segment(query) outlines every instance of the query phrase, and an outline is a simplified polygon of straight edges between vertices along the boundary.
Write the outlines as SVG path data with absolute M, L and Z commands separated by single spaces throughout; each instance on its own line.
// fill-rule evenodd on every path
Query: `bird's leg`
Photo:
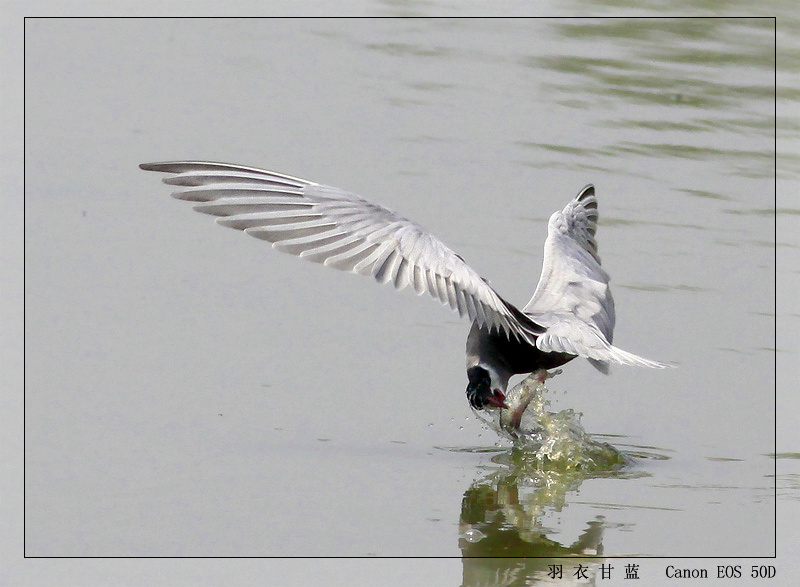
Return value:
M 512 409 L 509 421 L 509 425 L 512 430 L 515 431 L 519 430 L 520 425 L 522 416 L 529 404 L 533 396 L 532 393 L 527 399 L 527 401 L 520 402 L 520 404 L 513 411 Z
M 528 383 L 529 380 L 521 382 L 524 387 L 522 393 L 518 395 L 506 413 L 502 414 L 501 419 L 501 424 L 510 432 L 514 434 L 518 431 L 520 426 L 522 417 L 536 393 L 546 380 L 563 372 L 560 368 L 550 372 L 544 369 L 539 369 L 531 374 L 531 378 L 535 381 L 535 389 L 531 389 L 532 385 Z
M 514 395 L 514 400 L 508 408 L 501 415 L 500 423 L 507 431 L 516 436 L 520 426 L 522 417 L 534 396 L 535 392 L 532 385 L 526 381 L 522 381 L 519 385 L 520 392 Z
M 556 369 L 550 372 L 544 369 L 539 369 L 533 373 L 534 377 L 538 384 L 543 384 L 546 380 L 554 377 L 562 373 L 562 369 Z

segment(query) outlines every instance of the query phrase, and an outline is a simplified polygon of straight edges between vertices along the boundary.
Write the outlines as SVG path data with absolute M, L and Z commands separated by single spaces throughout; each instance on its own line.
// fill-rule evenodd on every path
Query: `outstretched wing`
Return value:
M 339 189 L 289 176 L 249 167 L 211 162 L 166 162 L 141 164 L 141 169 L 175 174 L 164 179 L 164 183 L 182 187 L 172 197 L 195 202 L 194 210 L 217 217 L 217 223 L 237 229 L 257 238 L 271 242 L 278 250 L 341 270 L 373 277 L 379 283 L 391 282 L 399 290 L 411 285 L 418 295 L 426 293 L 487 329 L 501 331 L 509 338 L 525 340 L 532 344 L 544 329 L 497 294 L 494 289 L 449 248 L 421 226 L 398 215 L 386 208 Z
M 537 338 L 537 347 L 543 351 L 568 353 L 587 358 L 597 368 L 607 374 L 609 362 L 660 368 L 666 365 L 637 356 L 612 346 L 615 317 L 614 303 L 609 286 L 609 275 L 602 269 L 595 238 L 598 217 L 597 202 L 593 185 L 588 185 L 561 211 L 554 213 L 549 220 L 541 277 L 535 292 L 523 311 L 548 331 Z

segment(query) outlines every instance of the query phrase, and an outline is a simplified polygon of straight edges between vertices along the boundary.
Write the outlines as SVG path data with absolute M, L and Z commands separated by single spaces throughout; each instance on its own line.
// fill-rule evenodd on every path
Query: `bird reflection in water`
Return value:
M 578 490 L 585 479 L 603 477 L 640 477 L 648 474 L 633 467 L 633 458 L 609 444 L 591 437 L 580 424 L 580 415 L 571 410 L 554 413 L 545 410 L 549 403 L 543 398 L 544 383 L 529 376 L 508 393 L 508 409 L 490 411 L 484 422 L 501 435 L 514 441 L 512 449 L 501 450 L 490 460 L 496 467 L 491 473 L 475 481 L 465 493 L 462 502 L 459 527 L 459 547 L 463 555 L 464 585 L 526 585 L 536 578 L 545 579 L 553 564 L 564 564 L 563 581 L 570 585 L 567 570 L 582 563 L 591 577 L 603 563 L 603 532 L 610 526 L 603 516 L 598 515 L 585 520 L 583 529 L 576 539 L 560 542 L 555 538 L 558 534 L 546 526 L 548 517 L 553 512 L 559 513 L 568 504 L 568 495 Z
M 592 576 L 603 561 L 603 535 L 607 525 L 602 515 L 585 520 L 584 529 L 576 539 L 564 544 L 555 539 L 552 531 L 544 525 L 543 520 L 551 511 L 560 512 L 567 503 L 567 494 L 577 490 L 585 478 L 619 475 L 619 470 L 590 472 L 578 469 L 543 469 L 533 463 L 524 450 L 518 448 L 499 453 L 491 460 L 501 468 L 473 483 L 465 493 L 462 500 L 459 529 L 459 547 L 462 553 L 464 585 L 528 585 L 537 578 L 545 579 L 552 565 L 563 564 L 565 570 L 561 584 L 570 584 L 567 570 L 582 562 Z

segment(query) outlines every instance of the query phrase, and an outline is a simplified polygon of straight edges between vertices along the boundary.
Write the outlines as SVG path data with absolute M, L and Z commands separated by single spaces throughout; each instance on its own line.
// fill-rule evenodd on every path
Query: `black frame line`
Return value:
M 501 18 L 559 20 L 674 20 L 693 19 L 722 20 L 748 20 L 769 19 L 773 20 L 774 62 L 773 124 L 774 142 L 774 189 L 773 194 L 774 204 L 773 215 L 774 237 L 773 257 L 774 267 L 774 314 L 773 347 L 774 383 L 773 495 L 774 515 L 774 529 L 773 554 L 753 557 L 727 556 L 611 555 L 586 555 L 566 557 L 550 556 L 532 556 L 528 557 L 512 556 L 415 556 L 411 555 L 357 556 L 165 556 L 29 556 L 26 551 L 26 462 L 27 446 L 26 381 L 27 369 L 26 360 L 27 342 L 26 271 L 27 259 L 24 235 L 23 240 L 23 506 L 23 559 L 30 559 L 202 559 L 236 560 L 241 559 L 297 559 L 301 560 L 354 559 L 442 559 L 447 560 L 470 559 L 534 559 L 560 561 L 609 560 L 615 559 L 640 560 L 681 560 L 685 559 L 712 560 L 752 560 L 777 559 L 777 399 L 777 188 L 778 184 L 777 171 L 778 160 L 777 145 L 777 16 L 635 16 L 505 17 L 495 16 L 473 17 L 436 17 L 368 16 L 318 17 L 266 16 L 248 17 L 226 16 L 187 16 L 183 17 L 161 16 L 55 16 L 24 16 L 23 22 L 23 223 L 26 228 L 26 178 L 27 164 L 25 147 L 27 143 L 26 127 L 27 65 L 26 61 L 27 21 L 38 19 L 76 19 L 85 20 L 102 19 L 107 20 L 130 19 L 192 20 L 197 19 L 217 20 L 240 19 L 423 19 L 443 18 L 452 19 L 496 19 Z

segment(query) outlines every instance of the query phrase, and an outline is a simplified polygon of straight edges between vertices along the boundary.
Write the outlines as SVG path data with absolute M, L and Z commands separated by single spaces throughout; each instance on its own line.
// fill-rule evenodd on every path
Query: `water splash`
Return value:
M 515 459 L 535 468 L 566 471 L 610 471 L 617 470 L 631 463 L 631 459 L 610 444 L 593 439 L 580 424 L 581 414 L 569 409 L 554 413 L 547 410 L 550 403 L 544 396 L 547 387 L 532 374 L 509 391 L 506 396 L 507 409 L 496 409 L 475 413 L 483 422 L 501 436 L 513 442 Z

